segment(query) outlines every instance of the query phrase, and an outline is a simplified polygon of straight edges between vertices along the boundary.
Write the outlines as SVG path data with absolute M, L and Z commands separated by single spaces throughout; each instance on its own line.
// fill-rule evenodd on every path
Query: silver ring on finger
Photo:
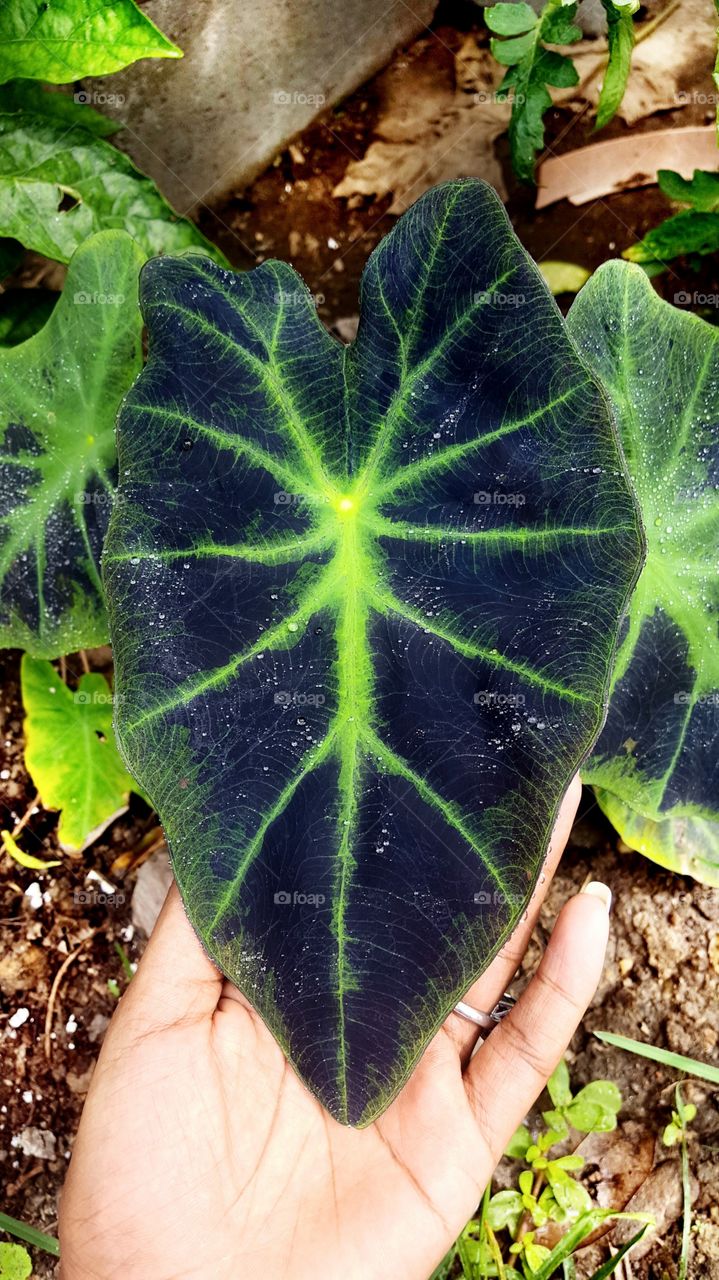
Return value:
M 480 1028 L 484 1034 L 483 1039 L 503 1020 L 515 1005 L 516 1000 L 506 992 L 490 1012 L 479 1010 L 462 1001 L 458 1002 L 452 1011 L 458 1016 Z

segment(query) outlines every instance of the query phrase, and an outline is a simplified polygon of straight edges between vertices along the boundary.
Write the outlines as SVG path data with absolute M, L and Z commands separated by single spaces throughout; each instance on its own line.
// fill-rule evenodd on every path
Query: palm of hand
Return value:
M 82 1249 L 70 1247 L 64 1262 L 68 1276 L 156 1280 L 198 1276 L 237 1280 L 239 1276 L 306 1280 L 335 1275 L 360 1280 L 381 1275 L 421 1277 L 428 1257 L 439 1258 L 475 1208 L 492 1163 L 467 1100 L 457 1047 L 441 1032 L 404 1091 L 381 1120 L 361 1132 L 338 1125 L 302 1085 L 260 1019 L 239 1000 L 225 996 L 214 1016 L 148 1032 L 131 1025 L 109 1034 L 90 1100 L 100 1131 L 84 1205 L 77 1205 L 84 1222 L 72 1222 L 72 1238 L 81 1237 Z M 75 1252 L 93 1257 L 93 1271 L 73 1270 Z M 448 1149 L 454 1154 L 449 1168 L 444 1158 Z M 408 1241 L 406 1222 L 414 1224 Z
M 540 970 L 514 1012 L 469 1061 L 477 1030 L 452 1015 L 438 1032 L 400 1095 L 380 1119 L 361 1132 L 338 1125 L 305 1089 L 263 1023 L 238 991 L 222 980 L 197 943 L 173 889 L 139 969 L 109 1029 L 87 1101 L 61 1206 L 62 1280 L 318 1280 L 425 1280 L 471 1216 L 506 1142 L 557 1061 L 596 985 L 606 939 L 606 912 L 597 900 L 580 894 L 565 907 Z M 523 955 L 531 920 L 468 994 L 471 1004 L 491 1008 Z M 570 800 L 549 859 L 556 863 L 574 811 Z

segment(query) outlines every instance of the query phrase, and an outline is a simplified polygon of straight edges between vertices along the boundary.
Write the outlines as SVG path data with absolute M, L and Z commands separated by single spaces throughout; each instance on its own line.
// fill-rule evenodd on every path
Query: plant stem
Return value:
M 513 1241 L 519 1242 L 529 1229 L 531 1221 L 531 1215 L 529 1210 L 525 1210 Z M 532 1194 L 537 1200 L 544 1182 L 545 1176 L 543 1170 L 536 1173 L 532 1189 Z
M 684 1118 L 684 1105 L 680 1084 L 676 1084 L 675 1094 L 678 1114 L 681 1120 L 681 1135 L 680 1142 L 683 1204 L 682 1244 L 678 1272 L 678 1280 L 686 1280 L 688 1273 L 688 1267 L 692 1213 L 691 1202 L 691 1184 L 686 1126 Z

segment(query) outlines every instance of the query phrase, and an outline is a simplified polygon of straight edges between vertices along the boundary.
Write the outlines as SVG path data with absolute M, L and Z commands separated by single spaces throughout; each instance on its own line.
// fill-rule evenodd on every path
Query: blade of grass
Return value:
M 0 1229 L 6 1233 L 54 1256 L 59 1257 L 59 1241 L 54 1237 L 46 1234 L 29 1225 L 22 1222 L 0 1211 Z
M 483 1222 L 483 1229 L 486 1235 L 487 1240 L 497 1271 L 498 1280 L 506 1280 L 505 1267 L 500 1247 L 495 1234 L 493 1230 L 489 1224 Z
M 647 1215 L 630 1213 L 617 1212 L 607 1209 L 595 1208 L 582 1215 L 556 1245 L 540 1268 L 532 1273 L 532 1280 L 549 1280 L 565 1259 L 573 1254 L 584 1239 L 594 1231 L 601 1223 L 611 1220 L 627 1220 L 647 1222 Z
M 594 1035 L 603 1042 L 670 1067 L 687 1074 L 692 1075 L 719 1086 L 719 1068 L 697 1060 L 659 1048 L 650 1044 L 604 1031 L 594 1031 Z
M 467 1280 L 476 1280 L 475 1270 L 472 1261 L 463 1239 L 460 1235 L 456 1243 L 456 1248 L 462 1268 L 462 1276 Z
M 124 948 L 119 942 L 115 941 L 114 948 L 120 959 L 125 976 L 128 982 L 134 977 L 134 971 L 130 961 Z
M 591 1278 L 591 1280 L 605 1280 L 614 1273 L 616 1269 L 626 1255 L 643 1236 L 647 1230 L 649 1224 L 645 1224 L 627 1243 L 620 1248 L 616 1254 L 601 1265 Z

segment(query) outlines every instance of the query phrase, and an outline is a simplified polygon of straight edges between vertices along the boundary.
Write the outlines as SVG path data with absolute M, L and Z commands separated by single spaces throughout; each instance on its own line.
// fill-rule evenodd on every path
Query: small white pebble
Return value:
M 72 1034 L 78 1029 L 78 1024 L 74 1014 L 71 1014 L 67 1020 L 65 1029 L 67 1033 Z
M 8 1020 L 9 1026 L 13 1028 L 19 1028 L 28 1020 L 30 1015 L 28 1009 L 24 1007 L 20 1007 Z
M 10 775 L 10 771 L 8 769 L 0 770 L 0 779 L 5 780 L 9 779 Z
M 38 882 L 34 881 L 26 888 L 24 896 L 28 898 L 28 902 L 32 910 L 39 910 L 43 904 L 43 895 Z
M 28 1089 L 23 1092 L 22 1096 L 22 1100 L 26 1103 L 33 1103 L 33 1091 Z
M 327 241 L 327 245 L 330 249 L 335 250 L 339 248 L 338 242 L 333 237 L 329 237 Z

